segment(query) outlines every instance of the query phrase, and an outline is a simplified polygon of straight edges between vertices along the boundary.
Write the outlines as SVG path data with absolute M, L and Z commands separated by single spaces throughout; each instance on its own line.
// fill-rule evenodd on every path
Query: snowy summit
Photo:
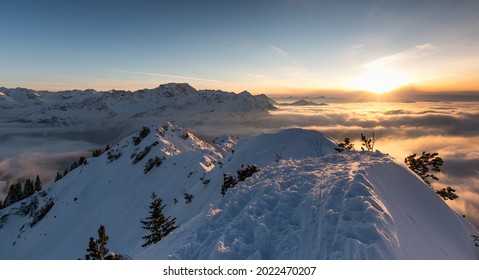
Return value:
M 479 252 L 471 236 L 479 233 L 470 223 L 452 210 L 415 174 L 386 155 L 379 152 L 336 152 L 337 141 L 316 131 L 299 129 L 288 129 L 243 139 L 223 135 L 210 144 L 201 140 L 187 130 L 171 123 L 151 123 L 123 140 L 99 156 L 91 158 L 43 191 L 0 210 L 0 259 L 76 259 L 85 257 L 90 237 L 96 238 L 99 227 L 103 225 L 109 240 L 107 246 L 110 251 L 135 259 L 478 259 Z M 153 193 L 162 200 L 164 216 L 175 222 L 176 228 L 151 245 L 145 246 L 144 236 L 149 234 L 140 221 L 148 217 Z

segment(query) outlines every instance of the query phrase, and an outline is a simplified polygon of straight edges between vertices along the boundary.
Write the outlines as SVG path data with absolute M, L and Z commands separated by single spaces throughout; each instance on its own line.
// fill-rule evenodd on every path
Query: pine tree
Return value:
M 66 167 L 63 173 L 63 177 L 64 177 L 68 174 L 68 170 Z
M 54 182 L 56 182 L 60 180 L 61 178 L 62 180 L 62 176 L 58 171 L 54 180 Z
M 24 185 L 24 188 L 22 198 L 26 198 L 29 197 L 34 194 L 35 190 L 33 182 L 29 179 L 27 179 Z
M 14 197 L 16 198 L 15 202 L 20 201 L 22 199 L 23 191 L 22 193 L 21 183 L 19 182 L 17 182 L 14 187 L 14 192 L 15 196 Z
M 86 158 L 84 156 L 80 156 L 80 158 L 79 158 L 77 166 L 85 165 L 88 164 Z
M 6 207 L 13 204 L 18 201 L 22 199 L 23 194 L 21 188 L 21 184 L 22 183 L 18 182 L 15 184 L 10 185 L 7 195 L 4 202 L 4 207 Z
M 351 151 L 355 151 L 354 145 L 355 144 L 351 143 L 350 138 L 345 138 L 344 141 L 338 144 L 339 148 L 335 148 L 335 149 L 337 152 L 341 152 L 345 150 L 345 149 Z
M 444 200 L 453 200 L 459 198 L 459 196 L 455 194 L 456 190 L 450 187 L 448 187 L 440 190 L 436 190 L 436 193 Z
M 149 230 L 150 233 L 142 238 L 146 241 L 141 247 L 145 247 L 158 242 L 167 235 L 178 227 L 175 223 L 176 218 L 171 219 L 171 217 L 165 217 L 162 212 L 163 208 L 167 205 L 163 205 L 161 198 L 157 197 L 154 191 L 151 196 L 152 200 L 149 207 L 150 209 L 149 213 L 151 215 L 145 219 L 140 221 L 143 225 L 142 228 Z
M 4 208 L 3 207 L 3 202 L 0 198 L 0 209 Z
M 416 158 L 416 154 L 411 155 L 405 158 L 405 164 L 414 172 L 422 178 L 427 185 L 431 186 L 431 182 L 427 179 L 430 178 L 437 180 L 439 178 L 432 173 L 441 171 L 440 166 L 442 166 L 444 162 L 441 157 L 438 156 L 438 153 L 427 153 L 423 151 L 421 156 L 417 157 Z
M 89 246 L 87 250 L 88 254 L 84 256 L 86 260 L 102 260 L 106 258 L 109 250 L 105 247 L 108 242 L 109 238 L 106 234 L 104 225 L 101 225 L 98 230 L 99 239 L 95 239 L 92 237 L 90 237 Z
M 42 185 L 39 175 L 37 175 L 36 178 L 34 185 L 34 189 L 36 193 L 37 192 L 41 191 Z
M 102 152 L 101 148 L 97 148 L 99 149 L 95 149 L 92 153 L 92 157 L 98 157 L 102 155 L 103 151 Z
M 79 166 L 77 161 L 74 161 L 70 167 L 70 171 L 72 171 L 78 167 Z
M 14 203 L 13 199 L 14 193 L 14 186 L 15 185 L 11 184 L 8 191 L 4 201 L 4 207 L 6 207 Z

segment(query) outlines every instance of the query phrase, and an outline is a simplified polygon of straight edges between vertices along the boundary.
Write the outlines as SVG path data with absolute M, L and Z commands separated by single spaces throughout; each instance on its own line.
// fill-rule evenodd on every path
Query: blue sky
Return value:
M 187 82 L 198 88 L 216 88 L 235 91 L 248 90 L 256 93 L 295 92 L 307 92 L 324 89 L 356 89 L 383 91 L 410 84 L 435 90 L 468 89 L 479 89 L 479 20 L 479 1 L 451 1 L 447 0 L 427 1 L 288 1 L 284 0 L 232 1 L 47 1 L 0 0 L 0 39 L 0 86 L 14 87 L 19 86 L 50 90 L 78 88 L 110 89 L 114 88 L 133 89 L 154 87 L 165 82 Z

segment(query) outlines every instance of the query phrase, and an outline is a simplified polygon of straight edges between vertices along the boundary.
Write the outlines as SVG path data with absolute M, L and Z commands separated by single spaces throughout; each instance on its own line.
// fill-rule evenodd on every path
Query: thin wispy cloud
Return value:
M 110 70 L 118 73 L 122 73 L 131 74 L 144 76 L 159 77 L 176 79 L 189 80 L 205 82 L 209 83 L 226 84 L 228 84 L 227 83 L 220 81 L 211 79 L 207 79 L 199 77 L 187 76 L 175 75 L 158 73 L 142 72 L 136 71 L 116 70 Z
M 432 44 L 422 44 L 424 45 L 419 45 L 414 48 L 413 49 L 413 50 L 422 51 L 428 51 L 438 49 Z
M 263 74 L 251 73 L 246 76 L 249 78 L 263 78 L 266 76 Z
M 365 51 L 366 47 L 365 45 L 361 43 L 356 43 L 358 44 L 350 45 L 346 46 L 344 50 L 344 56 L 348 59 L 352 59 L 359 55 Z
M 355 50 L 360 49 L 364 47 L 364 44 L 357 44 L 353 46 L 352 47 L 351 49 Z
M 366 63 L 361 66 L 365 69 L 376 69 L 385 67 L 394 63 L 399 63 L 405 60 L 411 59 L 423 54 L 423 53 L 433 51 L 437 49 L 433 44 L 426 44 L 418 45 L 412 48 L 407 49 L 401 52 L 395 53 L 391 55 L 381 57 Z
M 274 53 L 279 56 L 286 57 L 290 55 L 287 52 L 280 48 L 276 46 L 272 45 L 271 44 L 270 48 L 273 52 Z
M 356 55 L 360 53 L 366 49 L 366 46 L 364 44 L 360 43 L 357 44 L 348 46 L 347 46 L 345 50 L 346 55 Z

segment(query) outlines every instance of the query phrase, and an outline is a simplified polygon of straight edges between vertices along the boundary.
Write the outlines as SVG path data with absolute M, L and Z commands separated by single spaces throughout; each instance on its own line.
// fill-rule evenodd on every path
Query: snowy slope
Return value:
M 20 103 L 12 99 L 12 98 L 1 92 L 0 93 L 0 108 L 5 109 L 9 109 L 18 107 L 22 106 Z
M 228 192 L 224 198 L 211 205 L 206 214 L 184 226 L 161 243 L 151 247 L 137 257 L 142 258 L 205 259 L 478 259 L 478 250 L 474 246 L 470 235 L 476 231 L 454 212 L 412 174 L 383 155 L 377 154 L 331 155 L 320 158 L 283 161 L 277 166 L 269 166 L 239 187 Z
M 211 145 L 197 138 L 185 129 L 169 123 L 151 124 L 147 126 L 150 132 L 144 139 L 137 132 L 125 138 L 108 152 L 97 158 L 88 158 L 88 164 L 76 169 L 41 193 L 37 193 L 38 206 L 27 210 L 33 197 L 0 210 L 0 259 L 75 259 L 84 257 L 89 238 L 95 236 L 99 225 L 104 224 L 109 238 L 108 249 L 138 259 L 478 259 L 478 251 L 469 235 L 478 232 L 461 217 L 456 214 L 414 174 L 381 153 L 357 152 L 337 153 L 334 149 L 337 143 L 319 132 L 299 129 L 290 129 L 240 140 L 227 136 L 220 137 Z M 157 244 L 144 249 L 142 237 L 148 233 L 141 227 L 140 220 L 146 217 L 152 191 L 164 200 L 166 214 L 176 218 L 179 228 Z M 224 173 L 234 174 L 244 164 L 256 164 L 261 170 L 225 193 L 224 198 L 220 192 Z M 31 226 L 39 210 L 48 204 L 53 205 L 43 219 Z M 186 204 L 182 195 L 186 192 L 195 196 L 190 204 Z

